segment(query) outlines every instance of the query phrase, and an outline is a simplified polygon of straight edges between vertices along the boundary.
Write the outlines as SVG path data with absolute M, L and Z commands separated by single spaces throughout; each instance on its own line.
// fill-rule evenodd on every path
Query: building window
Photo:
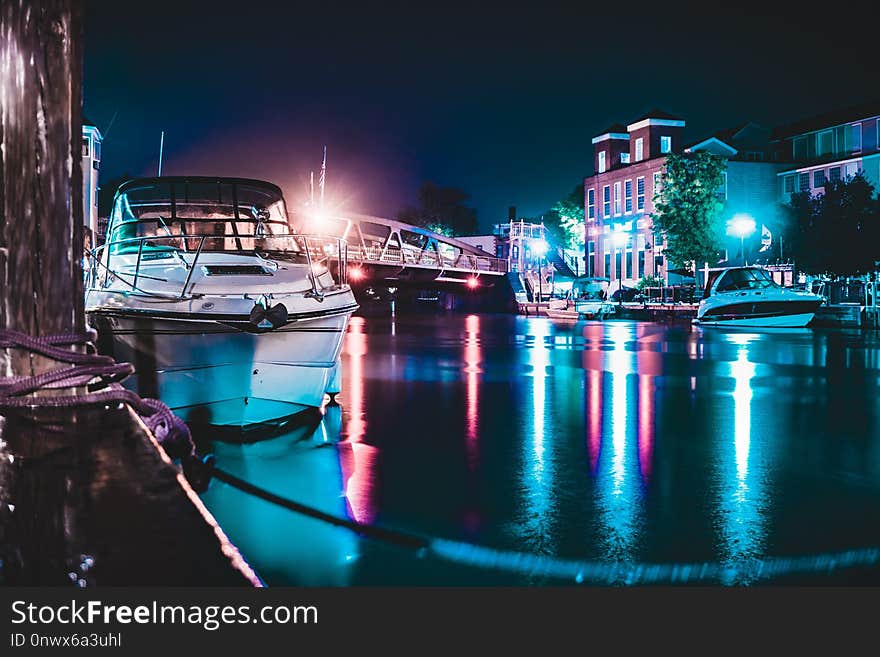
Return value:
M 804 191 L 809 191 L 810 185 L 810 178 L 809 173 L 800 173 L 799 176 L 799 191 L 803 192 Z
M 824 170 L 816 170 L 813 174 L 813 187 L 818 188 L 823 187 L 825 183 L 825 175 Z
M 719 187 L 716 191 L 716 197 L 723 201 L 727 199 L 727 171 L 721 172 L 722 177 L 722 181 Z
M 840 167 L 833 167 L 829 169 L 829 182 L 836 182 L 840 180 L 840 175 L 841 171 Z
M 638 278 L 641 279 L 645 277 L 645 250 L 638 250 Z
M 603 188 L 603 217 L 610 217 L 611 213 L 610 190 L 610 186 L 606 185 Z
M 622 270 L 622 260 L 623 254 L 622 250 L 615 249 L 615 265 L 614 278 L 621 278 Z
M 637 162 L 643 160 L 643 144 L 644 140 L 640 137 L 635 140 L 635 161 Z
M 598 172 L 603 174 L 606 170 L 606 153 L 604 150 L 599 152 L 598 157 Z
M 662 180 L 660 171 L 653 174 L 653 193 L 655 196 L 661 194 L 661 182 Z
M 851 125 L 851 135 L 852 151 L 854 152 L 861 151 L 862 143 L 861 145 L 862 137 L 862 127 L 860 123 Z
M 620 154 L 620 160 L 621 164 L 629 164 L 630 162 L 630 154 L 627 152 Z
M 819 133 L 818 138 L 818 149 L 817 154 L 820 156 L 833 153 L 834 152 L 833 143 L 833 130 L 827 130 Z
M 791 194 L 795 193 L 795 175 L 787 175 L 783 177 L 783 194 Z
M 595 219 L 595 196 L 594 189 L 589 189 L 587 193 L 587 215 L 588 219 Z
M 589 241 L 587 246 L 588 260 L 587 264 L 588 270 L 588 276 L 595 276 L 595 241 Z
M 671 136 L 660 136 L 660 152 L 663 154 L 671 152 Z
M 627 242 L 625 256 L 625 277 L 628 279 L 632 279 L 633 275 L 632 240 L 632 236 L 630 236 Z
M 854 177 L 858 172 L 858 164 L 855 162 L 850 162 L 845 165 L 845 175 L 848 180 Z
M 632 186 L 632 180 L 626 180 L 624 186 L 625 205 L 624 208 L 626 214 L 631 214 L 633 209 Z
M 621 182 L 614 182 L 614 212 L 615 216 L 619 216 L 621 213 Z
M 612 277 L 611 276 L 611 256 L 610 252 L 606 251 L 604 253 L 604 268 L 603 275 L 608 278 Z
M 89 144 L 89 137 L 82 137 L 82 157 L 88 157 L 90 153 Z
M 645 184 L 644 177 L 638 177 L 636 185 L 637 189 L 637 210 L 644 210 L 645 206 Z
M 814 134 L 798 137 L 793 140 L 793 156 L 795 160 L 806 160 L 815 157 L 816 151 L 816 135 Z

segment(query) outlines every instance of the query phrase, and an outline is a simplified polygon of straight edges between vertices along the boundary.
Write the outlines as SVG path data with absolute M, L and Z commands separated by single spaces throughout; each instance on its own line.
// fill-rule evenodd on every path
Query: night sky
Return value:
M 544 211 L 592 172 L 592 136 L 614 122 L 628 122 L 655 106 L 685 117 L 688 137 L 694 138 L 750 120 L 773 125 L 878 97 L 880 54 L 876 47 L 877 23 L 852 4 L 830 13 L 808 11 L 809 4 L 749 14 L 739 7 L 676 10 L 668 3 L 652 3 L 653 13 L 640 12 L 633 3 L 610 3 L 616 11 L 601 16 L 585 2 L 580 11 L 548 8 L 544 1 L 520 8 L 502 5 L 481 9 L 444 3 L 435 9 L 388 5 L 373 7 L 323 4 L 320 11 L 256 2 L 178 3 L 89 2 L 86 15 L 84 113 L 106 133 L 101 176 L 105 181 L 125 173 L 155 175 L 160 131 L 166 132 L 163 174 L 245 175 L 281 184 L 290 204 L 306 199 L 309 169 L 319 170 L 322 144 L 328 145 L 328 197 L 347 210 L 393 216 L 403 204 L 413 202 L 420 182 L 430 180 L 469 191 L 483 228 L 506 218 L 508 204 L 529 216 Z

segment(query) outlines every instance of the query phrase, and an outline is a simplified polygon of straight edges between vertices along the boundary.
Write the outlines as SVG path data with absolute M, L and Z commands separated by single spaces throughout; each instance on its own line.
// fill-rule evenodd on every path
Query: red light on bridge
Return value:
M 471 289 L 473 289 L 479 286 L 478 278 L 474 277 L 469 277 L 466 282 L 467 287 Z
M 353 267 L 348 270 L 348 277 L 353 281 L 359 281 L 364 279 L 365 275 L 364 270 L 360 267 Z

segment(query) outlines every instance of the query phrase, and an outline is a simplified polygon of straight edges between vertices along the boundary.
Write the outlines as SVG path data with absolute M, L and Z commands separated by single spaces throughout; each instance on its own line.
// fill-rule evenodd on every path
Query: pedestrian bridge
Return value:
M 348 274 L 351 281 L 387 282 L 396 285 L 408 283 L 419 284 L 429 283 L 462 284 L 474 287 L 493 284 L 508 273 L 508 262 L 462 241 L 396 220 L 361 214 L 331 214 L 302 212 L 291 216 L 293 226 L 298 232 L 337 238 L 344 241 L 347 248 Z

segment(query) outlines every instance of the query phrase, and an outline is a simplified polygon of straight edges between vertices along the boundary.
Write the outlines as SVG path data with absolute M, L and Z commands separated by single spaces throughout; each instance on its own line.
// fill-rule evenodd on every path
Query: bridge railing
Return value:
M 383 249 L 379 247 L 366 247 L 355 245 L 348 245 L 348 262 L 372 262 L 380 264 L 408 265 L 477 272 L 494 273 L 507 273 L 507 261 L 499 258 L 462 253 L 454 257 L 448 257 L 435 252 L 412 249 Z

